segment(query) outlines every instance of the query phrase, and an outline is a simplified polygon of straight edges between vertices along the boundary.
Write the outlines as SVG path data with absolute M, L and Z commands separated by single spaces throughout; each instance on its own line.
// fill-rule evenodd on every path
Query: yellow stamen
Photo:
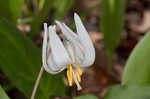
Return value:
M 77 66 L 77 71 L 81 77 L 82 73 L 82 72 L 80 68 L 78 67 Z
M 72 86 L 72 80 L 73 82 L 72 73 L 72 65 L 69 65 L 69 68 L 67 70 L 67 76 L 69 84 L 69 86 Z
M 69 86 L 72 86 L 72 79 L 70 73 L 70 69 L 68 69 L 67 72 L 67 76 L 69 84 Z
M 73 66 L 75 65 L 70 64 L 68 67 L 67 71 L 67 75 L 69 86 L 72 86 L 73 80 L 73 69 L 76 69 L 76 75 L 79 82 L 81 82 L 81 78 L 82 72 L 80 68 L 78 67 Z
M 79 72 L 77 70 L 76 74 L 79 82 L 81 82 L 81 76 Z
M 72 70 L 73 66 L 71 64 L 69 67 L 71 77 L 72 79 Z
M 70 84 L 71 82 L 70 86 L 72 86 L 73 76 L 72 71 L 72 67 L 74 66 L 70 65 L 69 67 L 70 73 L 70 80 L 71 78 Z

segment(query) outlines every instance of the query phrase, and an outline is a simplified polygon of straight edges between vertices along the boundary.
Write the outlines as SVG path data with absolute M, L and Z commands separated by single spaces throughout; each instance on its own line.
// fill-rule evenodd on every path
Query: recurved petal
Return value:
M 56 74 L 64 70 L 65 68 L 66 67 L 58 68 L 57 65 L 53 62 L 55 61 L 50 60 L 53 58 L 50 56 L 49 57 L 45 65 L 44 64 L 44 68 L 48 73 L 55 74 Z M 48 63 L 47 64 L 47 62 L 48 62 Z
M 50 45 L 49 45 L 51 49 L 51 53 L 53 57 L 52 57 L 54 62 L 58 68 L 61 68 L 69 64 L 72 64 L 73 63 L 69 57 L 67 52 L 63 44 L 60 39 L 56 33 L 56 31 L 55 27 L 50 26 L 49 29 L 49 35 Z
M 48 72 L 52 74 L 55 74 L 59 72 L 57 70 L 56 72 L 51 69 L 47 64 L 47 57 L 46 59 L 47 55 L 47 52 L 48 48 L 47 47 L 48 43 L 47 45 L 48 32 L 47 27 L 47 23 L 44 23 L 44 35 L 43 42 L 42 55 L 42 60 L 44 69 Z
M 44 35 L 43 42 L 42 55 L 42 60 L 44 68 L 46 69 L 47 65 L 46 61 L 48 60 L 46 60 L 47 50 L 47 40 L 48 34 L 47 27 L 47 23 L 44 23 Z
M 69 40 L 74 42 L 75 40 L 75 42 L 78 41 L 79 41 L 79 39 L 77 35 L 68 27 L 63 23 L 62 23 L 58 21 L 56 21 L 56 23 L 60 28 L 62 32 L 63 35 Z
M 78 62 L 73 63 L 76 64 L 78 67 L 80 63 L 81 64 L 83 61 L 83 53 L 81 49 L 81 46 L 80 41 L 77 34 L 76 34 L 67 26 L 65 24 L 58 21 L 56 21 L 57 24 L 60 28 L 65 37 L 69 40 L 70 43 L 69 43 L 72 47 L 72 49 L 74 53 L 75 58 Z
M 83 63 L 82 62 L 81 67 L 84 67 L 92 65 L 95 59 L 95 50 L 91 40 L 88 34 L 88 33 L 83 25 L 82 21 L 81 20 L 77 14 L 75 12 L 74 17 L 75 23 L 78 35 L 79 38 L 82 45 L 84 49 L 85 55 L 85 59 Z
M 65 39 L 63 43 L 67 51 L 70 58 L 73 62 L 74 64 L 75 60 L 75 57 L 72 46 L 71 47 L 71 42 L 66 40 Z
M 59 67 L 61 66 L 57 66 L 56 62 L 54 60 L 53 55 L 50 55 L 48 58 L 47 64 L 46 71 L 52 74 L 56 74 L 62 71 L 66 68 L 65 66 Z
M 84 54 L 81 48 L 81 45 L 79 44 L 71 44 L 72 48 L 73 51 L 75 55 L 74 54 L 75 58 L 76 63 L 75 61 L 74 65 L 79 66 L 81 65 L 79 64 L 82 64 L 84 60 Z

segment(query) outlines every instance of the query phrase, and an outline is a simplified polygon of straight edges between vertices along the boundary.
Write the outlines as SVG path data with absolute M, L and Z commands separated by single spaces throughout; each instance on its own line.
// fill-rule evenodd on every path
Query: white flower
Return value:
M 43 65 L 46 71 L 52 74 L 55 74 L 60 72 L 66 68 L 67 68 L 67 75 L 70 87 L 72 84 L 73 80 L 76 84 L 78 88 L 78 90 L 80 90 L 82 89 L 79 83 L 81 80 L 80 76 L 82 75 L 82 71 L 81 71 L 80 67 L 86 67 L 90 66 L 94 63 L 95 57 L 95 50 L 89 36 L 78 15 L 75 12 L 74 17 L 75 23 L 77 31 L 77 34 L 76 34 L 68 27 L 65 24 L 58 21 L 56 21 L 57 24 L 61 30 L 61 31 L 63 35 L 62 40 L 60 38 L 56 33 L 56 27 L 54 26 L 49 26 L 48 28 L 46 23 L 44 23 L 44 33 L 43 46 L 42 57 Z

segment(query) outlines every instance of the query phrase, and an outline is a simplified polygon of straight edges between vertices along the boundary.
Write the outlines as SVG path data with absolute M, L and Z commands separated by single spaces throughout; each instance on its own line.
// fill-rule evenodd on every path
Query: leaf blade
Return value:
M 102 5 L 102 7 L 101 12 L 102 10 L 101 17 L 101 29 L 104 36 L 105 46 L 107 50 L 108 56 L 108 61 L 111 67 L 112 64 L 111 62 L 112 60 L 112 56 L 115 50 L 115 49 L 119 43 L 120 41 L 120 36 L 123 29 L 124 20 L 123 19 L 125 7 L 125 0 L 103 0 Z
M 110 87 L 109 86 L 107 94 L 105 95 L 104 99 L 149 99 L 150 97 L 149 90 L 150 92 L 150 86 L 123 86 L 118 85 Z
M 45 23 L 44 22 L 52 7 L 52 5 L 54 1 L 55 0 L 45 0 L 44 6 L 38 14 L 34 16 L 33 21 L 31 23 L 31 30 L 29 34 L 29 37 L 32 39 L 34 39 L 36 35 L 39 30 L 41 25 L 43 24 L 41 23 Z
M 1 7 L 0 12 L 0 16 L 2 16 L 6 18 L 10 21 L 14 23 L 17 23 L 17 19 L 21 16 L 22 8 L 24 1 L 25 0 L 0 0 L 0 5 Z
M 0 52 L 0 65 L 5 74 L 6 74 L 15 86 L 18 88 L 29 98 L 31 95 L 34 84 L 39 71 L 42 63 L 41 62 L 41 52 L 33 43 L 29 38 L 25 37 L 23 33 L 17 29 L 16 28 L 13 24 L 9 23 L 8 21 L 1 17 L 0 18 L 0 47 L 1 45 Z M 50 97 L 49 96 L 58 94 L 60 95 L 64 95 L 66 91 L 66 89 L 61 79 L 61 75 L 57 76 L 53 76 L 45 72 L 44 73 L 41 79 L 40 85 L 38 89 L 36 97 L 39 99 L 47 99 Z M 53 90 L 51 89 L 52 87 L 53 89 Z M 58 90 L 61 89 L 63 90 Z
M 83 95 L 73 98 L 74 99 L 98 99 L 98 97 L 94 95 L 90 94 L 85 94 L 87 95 Z
M 2 88 L 0 85 L 0 99 L 10 99 Z
M 150 40 L 150 33 L 149 31 L 146 35 L 139 43 L 135 48 L 129 58 L 126 65 L 123 75 L 123 79 L 122 83 L 123 85 L 136 84 L 141 85 L 150 84 L 150 61 L 149 63 L 150 54 L 148 54 L 150 49 L 150 47 L 148 43 Z

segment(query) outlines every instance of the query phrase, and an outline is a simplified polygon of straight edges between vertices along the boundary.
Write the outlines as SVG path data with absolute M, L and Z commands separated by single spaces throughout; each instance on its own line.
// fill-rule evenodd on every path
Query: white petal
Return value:
M 47 65 L 46 61 L 48 60 L 46 60 L 47 50 L 47 39 L 48 35 L 47 31 L 48 33 L 47 29 L 47 25 L 48 24 L 44 23 L 44 35 L 43 42 L 42 55 L 42 59 L 43 65 L 46 71 L 47 69 Z
M 70 41 L 68 42 L 72 42 L 70 43 L 73 48 L 73 51 L 75 56 L 78 60 L 78 64 L 77 62 L 76 64 L 78 67 L 80 63 L 81 64 L 83 61 L 83 55 L 82 51 L 80 47 L 81 46 L 80 41 L 76 34 L 68 27 L 63 23 L 63 24 L 58 21 L 56 21 L 56 22 L 60 28 L 65 37 Z
M 47 69 L 48 71 L 47 72 L 54 74 L 58 73 L 62 71 L 67 67 L 63 66 L 64 67 L 57 66 L 57 65 L 53 59 L 54 59 L 53 56 L 54 55 L 50 55 L 48 58 L 47 65 L 48 63 Z
M 48 36 L 47 25 L 48 24 L 44 23 L 44 35 L 43 42 L 42 55 L 42 60 L 44 69 L 48 72 L 52 74 L 55 74 L 61 71 L 62 70 L 58 71 L 55 71 L 50 68 L 47 64 L 47 58 L 46 60 L 47 54 L 47 50 L 48 52 L 47 45 L 47 40 Z
M 63 35 L 69 40 L 74 42 L 75 41 L 79 41 L 79 39 L 75 33 L 68 27 L 63 23 L 63 24 L 58 21 L 56 21 L 57 25 L 59 26 L 61 30 Z
M 44 68 L 48 73 L 55 74 L 59 73 L 59 72 L 63 71 L 65 69 L 65 67 L 59 68 L 59 69 L 57 67 L 56 64 L 53 61 L 51 61 L 52 58 L 51 58 L 51 56 L 48 58 L 48 61 L 47 61 L 48 63 L 46 63 L 46 65 L 44 65 Z M 47 65 L 48 64 L 48 65 Z M 55 68 L 56 67 L 56 68 Z
M 85 55 L 85 59 L 83 63 L 82 65 L 81 63 L 81 67 L 84 67 L 92 65 L 95 59 L 95 50 L 91 40 L 88 34 L 88 33 L 83 25 L 83 24 L 80 19 L 78 15 L 77 15 L 75 12 L 74 17 L 75 22 L 78 35 L 79 38 L 82 45 L 84 49 Z
M 73 63 L 75 62 L 75 57 L 72 46 L 71 47 L 71 42 L 70 42 L 66 40 L 63 42 L 65 47 L 67 51 L 69 56 Z
M 73 50 L 75 58 L 76 58 L 76 62 L 73 64 L 78 66 L 83 62 L 84 58 L 84 54 L 81 49 L 79 44 L 73 43 L 69 44 L 72 46 L 72 50 Z
M 73 62 L 73 65 L 78 66 L 76 67 L 80 66 L 80 63 L 81 65 L 84 59 L 84 57 L 83 53 L 80 48 L 79 44 L 74 43 L 70 41 L 64 41 L 65 48 L 66 48 L 69 54 L 69 55 L 71 58 Z
M 51 49 L 51 53 L 53 56 L 54 63 L 57 63 L 55 64 L 59 67 L 57 68 L 62 68 L 67 65 L 72 64 L 72 62 L 68 55 L 68 54 L 65 48 L 64 47 L 64 46 L 60 39 L 56 33 L 55 27 L 51 27 L 50 25 L 49 30 L 49 35 L 50 33 L 49 37 L 50 41 L 50 45 L 49 45 Z
M 46 62 L 46 57 L 47 45 L 47 25 L 48 24 L 44 23 L 44 35 L 43 42 L 42 55 L 42 59 L 44 65 Z

